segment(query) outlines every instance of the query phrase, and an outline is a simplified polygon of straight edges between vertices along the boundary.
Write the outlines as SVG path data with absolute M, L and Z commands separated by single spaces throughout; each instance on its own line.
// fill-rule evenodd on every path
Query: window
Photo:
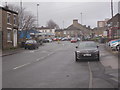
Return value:
M 64 31 L 64 34 L 66 34 L 66 31 Z
M 9 12 L 7 15 L 7 23 L 10 23 L 11 14 Z
M 14 25 L 17 25 L 17 18 L 14 14 Z
M 11 32 L 9 30 L 7 36 L 7 41 L 11 41 Z

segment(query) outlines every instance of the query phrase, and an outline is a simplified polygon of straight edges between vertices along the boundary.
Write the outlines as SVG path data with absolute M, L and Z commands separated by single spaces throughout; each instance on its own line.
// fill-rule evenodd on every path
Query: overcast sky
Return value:
M 74 19 L 78 19 L 80 24 L 81 22 L 81 13 L 80 15 L 81 11 L 83 13 L 82 16 L 82 24 L 86 25 L 86 26 L 90 25 L 92 28 L 97 26 L 97 21 L 101 21 L 107 18 L 111 18 L 110 3 L 111 2 L 36 2 L 33 1 L 29 2 L 23 2 L 23 7 L 25 7 L 27 11 L 28 11 L 35 15 L 36 17 L 37 13 L 37 3 L 39 3 L 39 25 L 41 26 L 45 26 L 47 21 L 49 21 L 51 19 L 57 23 L 60 27 L 61 28 L 65 28 L 72 24 L 73 20 Z M 117 1 L 113 3 L 114 7 L 114 16 L 117 12 L 118 14 L 118 1 Z M 18 1 L 17 3 L 11 2 L 7 2 L 10 4 L 20 5 L 20 4 Z M 63 23 L 64 21 L 64 25 Z

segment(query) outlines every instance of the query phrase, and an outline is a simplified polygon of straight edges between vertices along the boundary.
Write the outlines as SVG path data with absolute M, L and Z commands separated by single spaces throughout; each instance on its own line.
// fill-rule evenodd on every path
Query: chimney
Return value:
M 76 19 L 73 20 L 73 25 L 76 25 L 74 26 L 78 25 L 78 20 Z
M 88 29 L 90 29 L 90 26 L 88 26 Z

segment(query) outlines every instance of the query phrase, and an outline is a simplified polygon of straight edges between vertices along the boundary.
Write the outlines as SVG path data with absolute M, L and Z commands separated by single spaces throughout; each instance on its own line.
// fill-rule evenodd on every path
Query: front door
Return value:
M 15 28 L 13 31 L 13 46 L 16 47 L 17 47 L 17 30 Z

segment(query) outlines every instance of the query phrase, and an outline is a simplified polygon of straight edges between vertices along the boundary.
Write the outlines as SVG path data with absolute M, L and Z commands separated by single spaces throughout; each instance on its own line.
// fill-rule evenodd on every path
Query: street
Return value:
M 62 41 L 58 44 L 57 42 L 47 43 L 45 43 L 44 46 L 40 46 L 39 49 L 33 50 L 26 50 L 22 51 L 22 52 L 7 56 L 4 56 L 2 60 L 2 75 L 3 80 L 2 82 L 3 88 L 118 88 L 118 82 L 119 84 L 118 77 L 118 57 L 109 52 L 105 49 L 104 44 L 100 44 L 99 46 L 100 54 L 100 61 L 89 61 L 76 62 L 75 59 L 74 52 L 76 48 L 77 43 L 71 43 L 68 41 Z

